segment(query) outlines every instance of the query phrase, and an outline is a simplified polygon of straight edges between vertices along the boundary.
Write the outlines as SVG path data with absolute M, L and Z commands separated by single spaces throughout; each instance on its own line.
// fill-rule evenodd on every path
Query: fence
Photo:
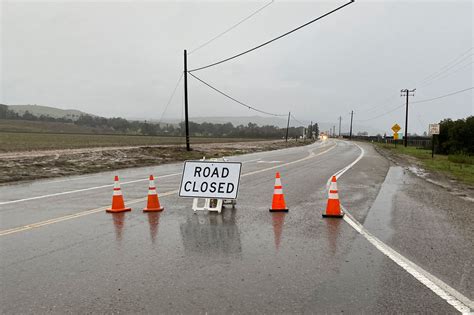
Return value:
M 352 139 L 354 140 L 372 142 L 391 144 L 403 145 L 405 141 L 401 139 L 395 140 L 392 138 L 386 138 L 374 136 L 353 136 Z M 430 138 L 420 137 L 415 137 L 411 138 L 408 138 L 407 145 L 425 149 L 431 149 L 431 140 Z M 345 136 L 344 136 L 344 138 L 349 138 Z

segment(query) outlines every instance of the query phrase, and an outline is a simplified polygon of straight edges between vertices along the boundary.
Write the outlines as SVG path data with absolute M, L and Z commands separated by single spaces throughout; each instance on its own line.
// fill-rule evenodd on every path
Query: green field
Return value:
M 391 144 L 376 144 L 379 146 L 394 153 L 408 155 L 416 158 L 421 161 L 424 167 L 429 170 L 441 172 L 442 173 L 455 178 L 465 183 L 474 185 L 474 157 L 455 155 L 445 156 L 447 155 L 435 155 L 433 159 L 431 156 L 431 150 L 418 149 L 414 147 L 405 147 L 402 145 L 397 145 L 397 147 Z
M 141 136 L 127 135 L 106 135 L 84 134 L 72 134 L 32 133 L 0 132 L 0 152 L 63 149 L 87 148 L 92 147 L 138 146 L 177 144 L 184 144 L 184 137 Z M 260 139 L 224 138 L 191 137 L 191 144 L 203 143 L 257 141 Z

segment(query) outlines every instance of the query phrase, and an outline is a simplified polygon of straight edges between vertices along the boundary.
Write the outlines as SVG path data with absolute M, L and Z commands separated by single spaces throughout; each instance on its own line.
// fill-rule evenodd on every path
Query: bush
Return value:
M 446 119 L 440 122 L 440 133 L 437 138 L 437 143 L 436 152 L 442 154 L 457 154 L 474 155 L 474 116 L 470 116 L 465 119 L 461 119 L 454 121 L 450 119 Z

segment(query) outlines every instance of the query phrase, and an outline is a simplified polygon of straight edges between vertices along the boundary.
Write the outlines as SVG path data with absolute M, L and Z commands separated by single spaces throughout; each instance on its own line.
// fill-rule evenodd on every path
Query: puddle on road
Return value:
M 383 241 L 385 241 L 393 235 L 393 230 L 391 222 L 392 218 L 393 202 L 396 195 L 403 183 L 404 169 L 398 166 L 392 166 L 389 170 L 378 194 L 377 197 L 369 211 L 365 221 L 364 222 L 364 227 L 366 228 Z

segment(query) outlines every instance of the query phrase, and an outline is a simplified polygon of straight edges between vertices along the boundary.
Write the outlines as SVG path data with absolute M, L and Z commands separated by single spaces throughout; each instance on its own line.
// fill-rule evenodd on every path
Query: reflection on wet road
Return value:
M 159 225 L 161 212 L 148 212 L 147 214 L 149 226 L 150 234 L 150 238 L 152 243 L 154 244 L 157 238 Z
M 180 225 L 181 234 L 186 255 L 219 256 L 240 255 L 242 251 L 242 247 L 240 237 L 240 233 L 236 221 L 236 214 L 237 210 L 234 208 L 228 208 L 223 210 L 221 214 L 211 212 L 206 214 L 202 213 L 195 214 L 186 218 L 186 222 Z

